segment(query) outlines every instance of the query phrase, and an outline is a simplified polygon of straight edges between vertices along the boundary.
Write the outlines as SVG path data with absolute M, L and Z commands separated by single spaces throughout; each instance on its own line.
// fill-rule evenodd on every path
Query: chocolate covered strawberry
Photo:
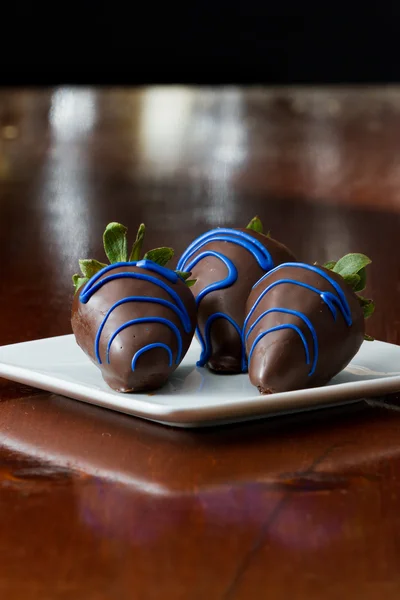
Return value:
M 178 261 L 178 269 L 192 272 L 196 282 L 191 289 L 196 298 L 198 314 L 198 325 L 196 332 L 202 348 L 198 366 L 208 365 L 211 370 L 222 373 L 238 373 L 247 371 L 247 363 L 242 338 L 242 331 L 245 314 L 246 300 L 255 282 L 272 269 L 283 262 L 296 260 L 288 248 L 263 233 L 262 223 L 256 216 L 245 229 L 218 228 L 207 232 L 193 241 Z
M 244 326 L 244 339 L 248 360 L 250 381 L 264 394 L 324 385 L 347 365 L 358 351 L 365 336 L 365 319 L 371 315 L 374 309 L 373 302 L 362 297 L 357 293 L 364 289 L 366 281 L 366 266 L 372 261 L 362 254 L 348 254 L 338 261 L 321 266 L 297 262 L 281 264 L 259 280 L 254 287 L 247 301 L 247 314 Z
M 173 255 L 172 248 L 159 248 L 148 252 L 140 259 L 145 229 L 144 225 L 140 226 L 129 259 L 127 251 L 127 228 L 117 223 L 109 223 L 103 235 L 105 252 L 111 264 L 107 265 L 94 260 L 79 260 L 83 276 L 74 275 L 75 294 L 72 309 L 72 327 L 77 343 L 90 358 L 101 370 L 103 378 L 110 387 L 121 392 L 135 392 L 156 389 L 163 385 L 185 356 L 193 337 L 196 320 L 196 310 L 194 298 L 188 287 L 193 281 L 188 280 L 189 273 L 177 273 L 165 266 Z

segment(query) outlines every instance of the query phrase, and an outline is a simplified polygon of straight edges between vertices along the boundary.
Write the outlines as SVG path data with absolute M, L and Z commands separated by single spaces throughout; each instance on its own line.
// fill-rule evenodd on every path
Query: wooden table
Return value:
M 302 415 L 216 429 L 186 431 L 162 427 L 0 379 L 0 598 L 39 600 L 153 600 L 354 599 L 398 599 L 400 594 L 400 395 Z M 349 251 L 361 251 L 372 257 L 368 292 L 376 301 L 376 313 L 367 325 L 370 335 L 400 344 L 400 89 L 211 89 L 153 88 L 130 90 L 61 89 L 0 92 L 0 168 L 1 344 L 70 333 L 71 278 L 80 257 L 102 257 L 101 237 L 105 224 L 115 219 L 135 229 L 142 220 L 148 227 L 148 247 L 163 244 L 174 246 L 178 255 L 195 235 L 217 225 L 242 226 L 258 213 L 274 236 L 288 244 L 299 257 L 308 261 L 334 259 Z

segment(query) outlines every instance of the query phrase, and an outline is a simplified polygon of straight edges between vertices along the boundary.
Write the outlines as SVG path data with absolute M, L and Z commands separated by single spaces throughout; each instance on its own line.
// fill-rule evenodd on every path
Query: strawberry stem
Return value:
M 358 294 L 366 288 L 366 267 L 372 262 L 370 258 L 363 254 L 359 253 L 351 253 L 344 256 L 337 261 L 330 261 L 322 265 L 327 269 L 339 274 L 356 294 L 364 315 L 364 319 L 368 319 L 375 311 L 375 305 L 372 299 L 368 299 Z M 365 340 L 369 341 L 373 340 L 372 336 L 365 335 Z

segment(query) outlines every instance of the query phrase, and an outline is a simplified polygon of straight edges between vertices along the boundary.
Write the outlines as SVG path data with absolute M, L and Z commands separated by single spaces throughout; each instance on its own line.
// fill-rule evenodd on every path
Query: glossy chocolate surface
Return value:
M 9 600 L 128 600 L 153 600 L 162 594 L 163 600 L 280 600 L 398 600 L 400 595 L 399 545 L 400 535 L 400 395 L 372 399 L 355 404 L 215 429 L 184 431 L 163 427 L 0 378 L 0 597 Z M 276 238 L 284 240 L 301 260 L 324 262 L 357 249 L 373 258 L 365 295 L 376 300 L 376 314 L 366 322 L 367 332 L 380 340 L 400 344 L 400 266 L 397 249 L 400 228 L 399 169 L 400 88 L 253 88 L 211 89 L 170 87 L 128 89 L 60 88 L 49 90 L 0 90 L 0 125 L 13 128 L 14 139 L 0 138 L 0 241 L 2 278 L 0 344 L 6 344 L 71 333 L 72 275 L 81 256 L 101 257 L 103 225 L 117 218 L 133 228 L 139 221 L 148 224 L 147 247 L 173 246 L 178 257 L 195 237 L 219 225 L 234 227 L 258 213 Z
M 247 301 L 245 328 L 246 351 L 249 359 L 249 374 L 251 382 L 263 393 L 283 392 L 325 384 L 349 363 L 358 350 L 363 340 L 365 322 L 361 308 L 355 294 L 339 275 L 321 267 L 299 263 L 282 265 L 265 276 L 253 289 Z
M 241 337 L 245 313 L 246 300 L 255 282 L 274 266 L 290 260 L 296 260 L 288 248 L 271 238 L 248 229 L 220 229 L 214 230 L 214 234 L 209 241 L 194 252 L 190 253 L 186 259 L 184 254 L 178 264 L 178 268 L 187 268 L 191 270 L 193 278 L 197 279 L 196 284 L 191 288 L 198 306 L 198 327 L 197 336 L 203 344 L 203 352 L 200 358 L 200 366 L 207 364 L 210 369 L 223 373 L 238 373 L 247 370 L 245 355 Z M 197 261 L 201 254 L 204 257 Z M 265 252 L 260 252 L 261 247 Z
M 84 351 L 101 370 L 104 379 L 110 387 L 121 392 L 153 390 L 160 387 L 181 362 L 187 351 L 193 336 L 195 324 L 195 304 L 192 294 L 181 278 L 169 269 L 160 267 L 151 261 L 141 261 L 137 263 L 119 263 L 104 268 L 74 295 L 71 323 L 77 342 Z

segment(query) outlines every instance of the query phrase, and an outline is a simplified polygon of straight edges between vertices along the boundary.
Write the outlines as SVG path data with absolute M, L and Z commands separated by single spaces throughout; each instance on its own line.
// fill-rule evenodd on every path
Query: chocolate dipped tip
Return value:
M 214 353 L 209 360 L 207 364 L 208 368 L 212 371 L 216 373 L 235 374 L 242 372 L 242 366 L 241 359 L 228 354 L 224 354 Z
M 298 336 L 293 330 L 288 329 L 283 331 L 277 331 L 271 334 L 266 342 L 271 345 L 265 346 L 265 352 L 260 352 L 255 358 L 251 365 L 250 377 L 252 384 L 256 386 L 261 394 L 265 395 L 298 389 L 303 387 L 308 378 L 309 366 L 305 363 L 304 348 Z

